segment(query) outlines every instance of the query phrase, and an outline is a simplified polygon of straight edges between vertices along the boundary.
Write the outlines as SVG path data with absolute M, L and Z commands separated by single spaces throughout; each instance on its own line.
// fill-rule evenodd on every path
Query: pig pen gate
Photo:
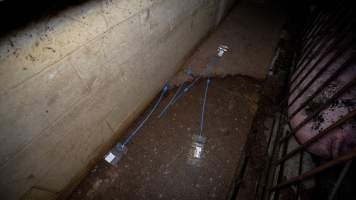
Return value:
M 341 154 L 326 160 L 325 162 L 306 171 L 303 167 L 303 163 L 309 147 L 317 143 L 331 132 L 341 128 L 352 120 L 356 120 L 356 110 L 354 105 L 351 106 L 348 113 L 341 116 L 330 125 L 325 128 L 320 130 L 306 141 L 302 142 L 295 148 L 289 150 L 288 146 L 293 135 L 298 140 L 296 133 L 301 130 L 304 126 L 317 118 L 324 110 L 329 108 L 345 94 L 355 90 L 356 76 L 355 31 L 355 14 L 353 10 L 345 5 L 345 3 L 331 8 L 321 8 L 313 11 L 307 24 L 302 32 L 299 36 L 298 42 L 300 47 L 296 50 L 293 61 L 293 65 L 289 77 L 287 95 L 280 105 L 281 109 L 274 119 L 271 132 L 269 136 L 266 155 L 269 155 L 266 171 L 261 177 L 257 184 L 256 190 L 255 199 L 279 199 L 283 190 L 288 189 L 293 191 L 293 195 L 292 199 L 302 199 L 301 194 L 304 181 L 330 169 L 344 165 L 342 169 L 333 185 L 332 189 L 328 195 L 328 199 L 335 199 L 337 192 L 340 188 L 347 172 L 353 169 L 349 166 L 356 157 L 356 146 L 354 143 L 353 148 Z M 311 105 L 317 97 L 349 68 L 353 68 L 353 73 L 348 75 L 349 79 L 336 91 L 322 103 L 314 107 L 312 111 L 307 113 L 306 117 L 299 123 L 293 126 L 291 123 L 291 119 Z M 285 163 L 293 157 L 297 159 L 299 164 L 295 171 L 296 176 L 286 177 Z M 325 73 L 341 58 L 345 58 L 330 74 Z M 291 106 L 304 95 L 306 96 L 304 101 L 298 105 L 292 111 Z M 317 80 L 320 83 L 307 96 L 306 93 Z M 356 137 L 356 128 L 352 126 L 354 137 Z

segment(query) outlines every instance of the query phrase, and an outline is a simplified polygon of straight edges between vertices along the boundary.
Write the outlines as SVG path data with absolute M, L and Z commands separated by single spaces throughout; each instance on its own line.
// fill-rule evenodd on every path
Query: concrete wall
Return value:
M 35 22 L 0 39 L 0 199 L 39 198 L 55 198 L 75 185 L 97 159 L 101 159 L 103 155 L 118 138 L 121 132 L 147 105 L 160 90 L 164 82 L 177 71 L 187 55 L 214 26 L 217 20 L 219 10 L 219 0 L 98 0 L 88 2 L 65 10 L 56 15 Z

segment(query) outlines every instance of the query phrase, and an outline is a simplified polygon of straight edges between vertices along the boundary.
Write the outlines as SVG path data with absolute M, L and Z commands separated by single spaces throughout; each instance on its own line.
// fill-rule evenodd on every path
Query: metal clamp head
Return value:
M 118 166 L 118 162 L 120 161 L 123 156 L 123 155 L 127 153 L 127 149 L 126 146 L 120 143 L 118 143 L 111 151 L 106 154 L 104 158 L 106 162 L 107 162 L 116 167 Z
M 226 51 L 227 52 L 229 49 L 230 48 L 226 45 L 220 45 L 217 50 L 218 54 L 216 54 L 220 57 L 222 57 Z

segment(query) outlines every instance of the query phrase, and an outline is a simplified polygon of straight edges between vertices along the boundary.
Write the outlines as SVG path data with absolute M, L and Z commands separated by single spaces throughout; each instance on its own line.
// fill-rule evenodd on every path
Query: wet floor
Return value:
M 172 107 L 162 119 L 156 118 L 160 111 L 168 102 L 176 90 L 170 91 L 158 109 L 133 141 L 128 147 L 128 152 L 120 162 L 117 168 L 112 167 L 103 161 L 99 163 L 73 193 L 70 199 L 225 199 L 229 193 L 231 183 L 256 110 L 259 97 L 259 83 L 253 79 L 237 76 L 221 79 L 213 79 L 209 89 L 206 107 L 206 122 L 203 133 L 207 140 L 205 145 L 204 154 L 200 162 L 200 166 L 192 165 L 188 162 L 193 136 L 198 133 L 202 101 L 206 80 L 202 80 L 185 96 Z
M 261 86 L 259 82 L 254 79 L 240 76 L 226 76 L 229 75 L 240 74 L 262 79 L 266 76 L 275 46 L 278 39 L 282 22 L 282 17 L 267 5 L 250 3 L 250 1 L 242 1 L 232 11 L 226 19 L 219 27 L 197 50 L 185 64 L 183 68 L 192 67 L 193 74 L 201 74 L 207 64 L 216 53 L 217 47 L 221 44 L 226 44 L 231 48 L 213 70 L 213 74 L 226 78 L 213 78 L 208 93 L 206 108 L 206 118 L 203 135 L 207 138 L 203 152 L 203 157 L 193 165 L 189 162 L 191 149 L 193 142 L 193 136 L 199 133 L 200 114 L 206 80 L 202 80 L 185 96 L 174 105 L 161 120 L 156 117 L 174 94 L 176 89 L 170 91 L 163 101 L 158 109 L 133 141 L 128 146 L 128 152 L 120 162 L 116 169 L 103 161 L 99 163 L 76 189 L 69 199 L 215 199 L 226 199 L 229 195 L 236 171 L 257 108 Z M 169 82 L 173 85 L 178 85 L 191 79 L 182 70 Z
M 216 50 L 219 45 L 223 44 L 229 46 L 229 51 L 224 56 L 220 63 L 212 70 L 213 74 L 220 76 L 240 74 L 260 79 L 264 79 L 267 75 L 275 48 L 280 37 L 282 27 L 285 17 L 280 8 L 270 2 L 261 3 L 257 3 L 257 0 L 240 0 L 230 13 L 220 25 L 215 32 L 210 35 L 194 53 L 192 57 L 186 62 L 185 67 L 192 67 L 193 74 L 199 74 L 203 71 L 213 55 L 216 54 Z

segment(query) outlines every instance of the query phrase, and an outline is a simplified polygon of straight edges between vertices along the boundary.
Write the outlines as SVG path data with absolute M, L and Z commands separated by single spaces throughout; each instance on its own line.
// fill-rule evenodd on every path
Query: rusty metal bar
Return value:
M 289 135 L 280 139 L 280 143 L 287 139 L 292 135 L 296 133 L 299 130 L 320 112 L 326 108 L 340 96 L 355 84 L 354 80 L 353 80 L 344 86 L 329 99 L 320 107 L 311 114 L 301 122 L 298 126 L 293 129 Z M 353 57 L 346 62 L 331 76 L 325 81 L 323 85 L 321 85 L 313 95 L 307 100 L 310 101 L 319 93 L 333 80 L 347 68 L 351 63 L 355 62 L 356 56 L 354 55 Z M 306 106 L 309 102 L 304 105 Z
M 275 165 L 279 165 L 282 163 L 286 160 L 292 157 L 297 153 L 303 150 L 304 150 L 311 145 L 326 135 L 331 131 L 337 128 L 356 116 L 356 109 L 350 112 L 342 118 L 336 121 L 336 122 L 325 129 L 321 131 L 316 135 L 307 141 L 303 144 L 296 148 L 290 152 L 285 156 L 280 159 L 273 164 Z
M 349 153 L 345 155 L 339 157 L 322 165 L 311 170 L 299 176 L 294 177 L 284 182 L 268 189 L 271 191 L 272 191 L 283 188 L 290 185 L 297 183 L 314 176 L 324 171 L 337 165 L 355 158 L 356 156 L 356 148 Z

